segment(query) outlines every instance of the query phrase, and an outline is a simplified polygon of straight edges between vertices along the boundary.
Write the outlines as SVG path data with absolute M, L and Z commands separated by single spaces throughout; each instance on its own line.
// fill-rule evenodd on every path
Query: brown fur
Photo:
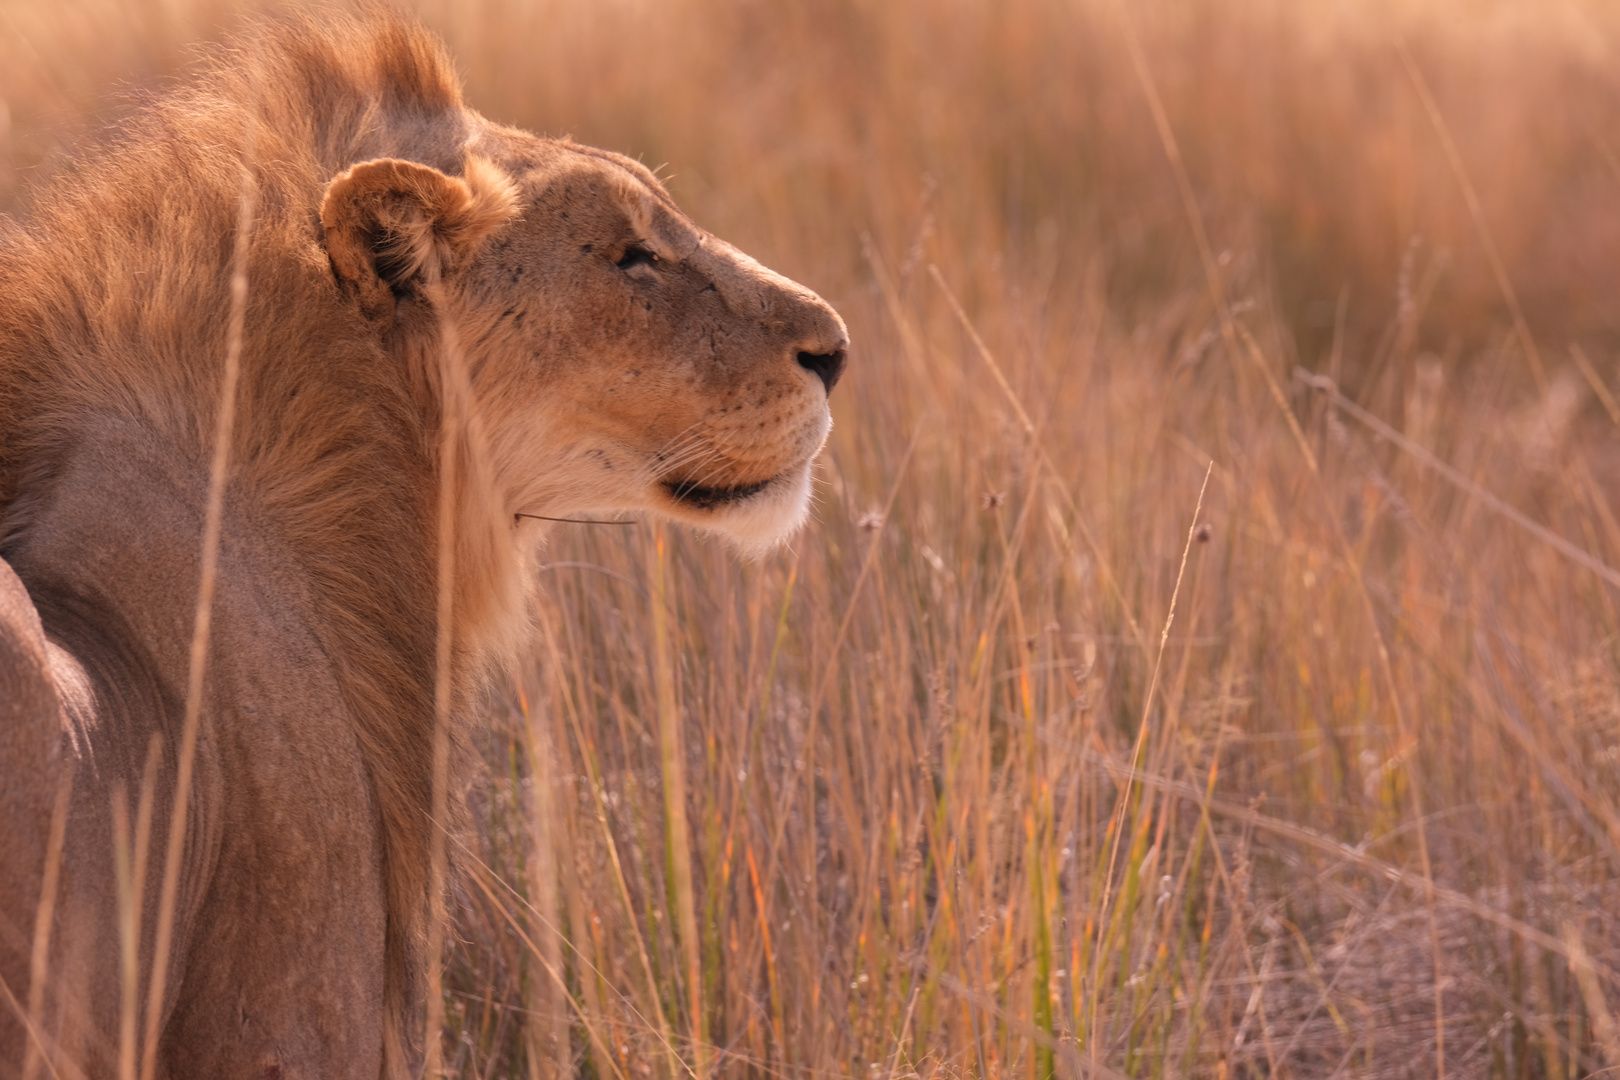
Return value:
M 645 168 L 619 156 L 492 125 L 464 106 L 450 65 L 433 39 L 404 20 L 377 18 L 266 26 L 220 54 L 190 83 L 128 123 L 117 141 L 41 196 L 28 225 L 0 221 L 0 979 L 0 1076 L 12 1076 L 30 1044 L 63 1076 L 111 1074 L 119 1047 L 117 829 L 152 822 L 139 898 L 140 988 L 147 984 L 186 676 L 209 457 L 229 315 L 233 244 L 245 160 L 257 205 L 246 267 L 249 294 L 209 665 L 183 872 L 158 1048 L 160 1076 L 396 1074 L 418 1054 L 429 867 L 439 438 L 446 378 L 467 379 L 470 411 L 456 448 L 454 708 L 466 716 L 485 681 L 524 644 L 525 565 L 546 526 L 519 514 L 642 511 L 689 522 L 760 550 L 803 521 L 810 464 L 828 429 L 825 395 L 842 364 L 845 329 L 826 304 L 691 225 Z M 49 857 L 56 793 L 70 790 L 60 859 Z M 29 981 L 37 924 L 49 931 L 45 986 Z

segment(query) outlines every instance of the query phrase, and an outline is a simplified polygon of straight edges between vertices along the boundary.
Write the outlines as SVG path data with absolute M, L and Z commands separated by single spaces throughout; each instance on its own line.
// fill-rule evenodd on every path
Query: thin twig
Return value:
M 1103 880 L 1103 890 L 1096 917 L 1099 934 L 1106 923 L 1106 917 L 1125 814 L 1133 786 L 1132 777 L 1136 772 L 1147 735 L 1152 706 L 1159 685 L 1163 660 L 1176 612 L 1176 606 L 1190 553 L 1195 542 L 1202 512 L 1203 501 L 1214 465 L 1211 460 L 1202 482 L 1185 543 L 1144 702 L 1125 781 L 1120 788 L 1110 826 L 1112 834 L 1109 857 Z M 1089 1026 L 1095 1030 L 1103 949 L 1099 948 L 1095 956 L 1091 975 L 1092 989 L 1092 1016 Z
M 1509 309 L 1516 333 L 1538 387 L 1544 394 L 1547 389 L 1547 379 L 1543 363 L 1504 263 L 1485 218 L 1481 202 L 1442 114 L 1421 71 L 1404 41 L 1397 38 L 1395 47 L 1438 138 L 1456 180 L 1499 289 Z
M 1128 775 L 1138 784 L 1166 792 L 1209 813 L 1243 823 L 1333 857 L 1391 883 L 1470 914 L 1514 934 L 1529 944 L 1568 960 L 1572 952 L 1566 942 L 1465 893 L 1438 884 L 1422 874 L 1412 872 L 1366 853 L 1371 840 L 1353 846 L 1310 827 L 1267 815 L 1251 807 L 1216 798 L 1193 784 L 1130 768 L 1126 762 L 1091 747 L 1040 728 L 1035 735 L 1043 741 L 1072 753 L 1081 759 L 1099 764 L 1121 783 Z M 1620 970 L 1590 958 L 1594 972 L 1609 981 L 1620 984 Z
M 1150 111 L 1161 146 L 1168 159 L 1183 208 L 1195 241 L 1210 297 L 1218 319 L 1224 344 L 1230 361 L 1235 365 L 1240 357 L 1234 321 L 1227 299 L 1225 285 L 1197 203 L 1196 197 L 1166 110 L 1129 15 L 1121 5 L 1119 13 L 1125 44 L 1141 89 Z
M 607 814 L 605 787 L 594 753 L 594 745 L 587 739 L 579 708 L 572 696 L 565 694 L 568 722 L 573 729 L 592 796 L 592 806 L 603 837 L 619 898 L 628 917 L 630 930 L 647 988 L 649 1009 L 658 1022 L 657 1034 L 666 1051 L 672 1069 L 671 1078 L 682 1075 L 680 1059 L 673 1048 L 674 1039 L 664 1012 L 646 941 L 637 922 L 637 912 L 631 896 L 623 865 Z M 549 620 L 541 618 L 542 635 L 555 671 L 562 671 L 565 665 L 556 640 L 556 633 Z
M 632 520 L 578 519 L 580 518 L 558 517 L 520 512 L 513 515 L 515 519 L 530 519 L 566 523 L 601 525 L 632 526 L 638 523 Z
M 651 587 L 654 675 L 665 814 L 666 858 L 674 918 L 678 929 L 678 944 L 684 965 L 693 1054 L 691 1070 L 699 1080 L 709 1076 L 706 1021 L 703 1005 L 703 975 L 695 909 L 688 822 L 686 811 L 685 749 L 679 708 L 676 703 L 669 626 L 667 546 L 663 523 L 655 523 L 651 542 L 646 549 L 647 571 Z
M 1296 367 L 1294 374 L 1298 381 L 1325 395 L 1331 405 L 1355 419 L 1414 458 L 1419 462 L 1508 520 L 1550 546 L 1561 555 L 1595 574 L 1609 584 L 1620 587 L 1620 572 L 1526 515 L 1480 485 L 1421 445 L 1401 433 L 1369 411 L 1344 396 L 1330 379 Z
M 41 1063 L 42 1046 L 37 1037 L 43 1008 L 51 932 L 57 896 L 66 825 L 77 764 L 77 757 L 66 757 L 52 814 L 40 899 L 37 906 L 31 959 L 27 1014 L 24 1020 L 30 1036 L 24 1058 L 21 1080 L 33 1080 Z
M 919 423 L 899 464 L 872 540 L 851 590 L 839 628 L 830 647 L 827 661 L 809 704 L 803 759 L 806 769 L 810 768 L 819 711 L 838 669 L 837 660 L 853 621 L 858 599 L 881 549 L 881 539 L 924 427 Z M 776 827 L 767 864 L 766 881 L 775 880 L 789 815 L 798 788 L 797 784 L 784 784 L 784 790 L 777 809 Z
M 443 957 L 446 917 L 442 908 L 447 876 L 447 855 L 445 844 L 448 810 L 450 722 L 454 699 L 454 605 L 456 562 L 456 513 L 461 480 L 459 461 L 468 420 L 470 390 L 456 331 L 449 319 L 440 317 L 441 347 L 440 363 L 441 419 L 438 448 L 439 464 L 437 514 L 437 574 L 434 699 L 430 825 L 429 906 L 425 1051 L 423 1075 L 426 1080 L 437 1080 L 442 1075 L 443 983 Z
M 1118 604 L 1121 612 L 1145 657 L 1150 653 L 1149 641 L 1136 620 L 1112 570 L 1063 476 L 1047 453 L 1036 427 L 1004 374 L 994 354 L 986 344 L 936 265 L 930 264 L 929 273 L 944 295 L 949 306 L 1016 414 L 1040 463 L 1045 467 L 1088 547 L 1104 583 Z
M 25 1028 L 30 1038 L 30 1045 L 36 1047 L 44 1063 L 54 1080 L 62 1080 L 51 1060 L 50 1048 L 46 1046 L 46 1035 L 30 1019 L 23 1005 L 17 998 L 4 979 L 0 977 L 0 994 L 9 1010 Z

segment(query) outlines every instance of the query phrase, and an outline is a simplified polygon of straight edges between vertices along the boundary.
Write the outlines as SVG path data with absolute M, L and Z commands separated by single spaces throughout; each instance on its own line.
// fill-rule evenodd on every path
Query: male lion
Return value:
M 796 529 L 806 513 L 811 463 L 829 431 L 827 396 L 845 363 L 846 328 L 825 302 L 692 225 L 646 168 L 617 155 L 494 125 L 463 105 L 450 62 L 425 31 L 398 19 L 263 26 L 123 127 L 117 139 L 39 196 L 28 224 L 0 220 L 0 976 L 0 1075 L 110 1076 L 120 1068 L 173 1077 L 396 1076 L 419 1059 L 433 858 L 440 481 L 451 472 L 454 711 L 468 714 L 481 684 L 522 643 L 525 560 L 547 526 L 528 516 L 641 511 L 693 524 L 759 551 Z M 176 803 L 215 427 L 227 354 L 241 358 L 207 659 L 168 948 L 155 957 L 171 811 Z

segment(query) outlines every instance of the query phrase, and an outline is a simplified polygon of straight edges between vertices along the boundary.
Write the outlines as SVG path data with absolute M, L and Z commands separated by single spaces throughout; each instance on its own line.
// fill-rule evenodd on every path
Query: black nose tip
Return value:
M 847 350 L 840 348 L 830 353 L 817 354 L 801 351 L 797 354 L 797 362 L 803 367 L 818 376 L 829 394 L 840 377 L 845 366 Z

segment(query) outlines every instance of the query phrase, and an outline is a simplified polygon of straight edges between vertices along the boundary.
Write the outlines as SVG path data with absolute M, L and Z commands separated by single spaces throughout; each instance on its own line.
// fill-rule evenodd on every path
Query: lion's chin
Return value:
M 807 461 L 766 481 L 741 487 L 722 489 L 672 483 L 665 490 L 668 507 L 666 515 L 707 533 L 723 537 L 745 558 L 761 557 L 780 545 L 800 529 L 809 514 L 812 462 Z

